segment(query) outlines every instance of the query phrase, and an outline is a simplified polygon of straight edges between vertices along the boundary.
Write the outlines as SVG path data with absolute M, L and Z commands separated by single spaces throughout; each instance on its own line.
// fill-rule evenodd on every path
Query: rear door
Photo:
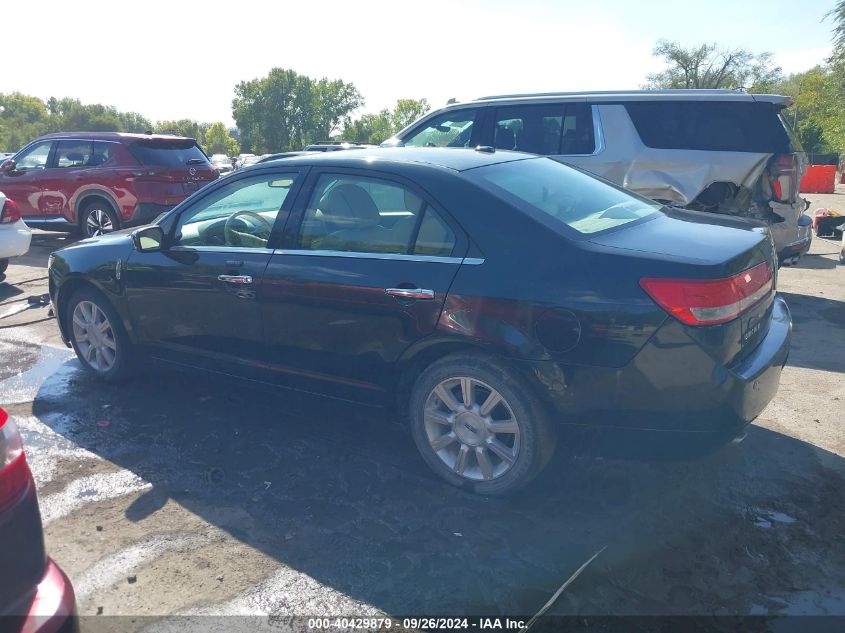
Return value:
M 271 243 L 274 227 L 283 225 L 298 182 L 299 173 L 296 169 L 264 171 L 226 180 L 195 201 L 180 214 L 166 245 L 160 252 L 132 252 L 123 275 L 133 328 L 140 342 L 153 348 L 153 354 L 160 357 L 181 360 L 186 353 L 191 354 L 197 364 L 216 368 L 218 361 L 228 361 L 233 366 L 255 363 L 263 354 L 260 311 L 258 300 L 264 271 L 272 253 Z
M 313 171 L 284 238 L 283 248 L 272 255 L 262 287 L 262 306 L 269 364 L 276 369 L 276 380 L 288 386 L 366 402 L 384 402 L 393 378 L 393 365 L 408 346 L 434 331 L 446 294 L 467 249 L 467 239 L 439 208 L 411 183 L 356 170 Z

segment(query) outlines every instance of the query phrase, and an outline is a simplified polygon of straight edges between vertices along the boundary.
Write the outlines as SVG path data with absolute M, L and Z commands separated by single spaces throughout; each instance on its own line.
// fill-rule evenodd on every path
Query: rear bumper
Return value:
M 4 259 L 19 256 L 28 252 L 30 246 L 32 233 L 29 227 L 25 224 L 23 220 L 17 220 L 16 222 L 8 224 L 0 224 L 0 259 Z
M 671 327 L 663 337 L 659 331 L 643 348 L 631 363 L 621 368 L 608 368 L 569 366 L 552 362 L 529 362 L 527 367 L 548 391 L 555 416 L 562 422 L 593 429 L 645 432 L 655 432 L 661 435 L 678 433 L 700 437 L 706 435 L 721 441 L 728 441 L 741 435 L 745 427 L 760 414 L 777 392 L 781 372 L 789 353 L 791 333 L 791 317 L 785 301 L 779 296 L 774 299 L 768 332 L 752 352 L 736 364 L 722 365 L 689 339 L 678 335 L 679 330 Z
M 64 573 L 52 560 L 48 560 L 47 569 L 31 601 L 19 633 L 75 633 L 79 630 L 76 616 L 75 595 L 71 582 Z
M 781 264 L 787 263 L 792 264 L 797 263 L 798 259 L 808 252 L 811 244 L 813 235 L 812 226 L 812 221 L 806 214 L 799 217 L 797 228 L 793 235 L 791 240 L 783 244 L 777 244 L 778 252 L 778 259 Z

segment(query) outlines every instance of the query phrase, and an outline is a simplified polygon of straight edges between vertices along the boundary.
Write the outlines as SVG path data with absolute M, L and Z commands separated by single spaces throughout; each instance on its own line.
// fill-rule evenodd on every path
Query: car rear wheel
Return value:
M 412 390 L 410 406 L 410 420 L 414 439 L 426 463 L 441 477 L 452 484 L 484 495 L 504 495 L 523 487 L 539 473 L 553 454 L 554 440 L 545 411 L 530 395 L 534 392 L 521 378 L 503 364 L 489 357 L 462 354 L 444 358 L 430 366 L 419 376 Z
M 80 227 L 85 237 L 92 237 L 112 232 L 119 228 L 119 221 L 115 213 L 107 203 L 97 200 L 86 205 L 80 217 Z
M 73 348 L 82 365 L 90 372 L 108 381 L 120 381 L 131 374 L 133 360 L 131 346 L 118 316 L 106 298 L 100 293 L 92 289 L 85 288 L 77 291 L 68 302 L 65 317 Z

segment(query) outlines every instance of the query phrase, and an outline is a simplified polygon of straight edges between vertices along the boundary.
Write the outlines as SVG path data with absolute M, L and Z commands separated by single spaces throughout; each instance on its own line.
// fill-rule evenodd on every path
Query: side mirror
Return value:
M 162 249 L 164 242 L 164 233 L 160 227 L 156 225 L 152 225 L 138 229 L 132 233 L 132 237 L 134 248 L 140 252 L 145 252 L 158 251 Z
M 16 170 L 16 161 L 13 159 L 7 159 L 0 164 L 0 171 L 5 172 L 10 172 Z

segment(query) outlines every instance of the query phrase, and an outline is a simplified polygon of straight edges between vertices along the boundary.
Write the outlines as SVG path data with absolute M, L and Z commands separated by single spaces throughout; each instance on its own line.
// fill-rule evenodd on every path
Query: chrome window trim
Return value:
M 273 249 L 268 248 L 252 247 L 224 246 L 197 245 L 197 246 L 176 245 L 169 248 L 170 251 L 185 252 L 211 252 L 234 253 L 266 254 L 270 255 L 274 253 Z
M 468 258 L 445 256 L 435 256 L 404 254 L 378 253 L 347 251 L 323 250 L 293 249 L 275 249 L 274 255 L 300 255 L 322 257 L 338 257 L 362 259 L 370 259 L 404 261 L 431 262 L 455 264 L 481 265 L 485 260 L 481 258 Z

